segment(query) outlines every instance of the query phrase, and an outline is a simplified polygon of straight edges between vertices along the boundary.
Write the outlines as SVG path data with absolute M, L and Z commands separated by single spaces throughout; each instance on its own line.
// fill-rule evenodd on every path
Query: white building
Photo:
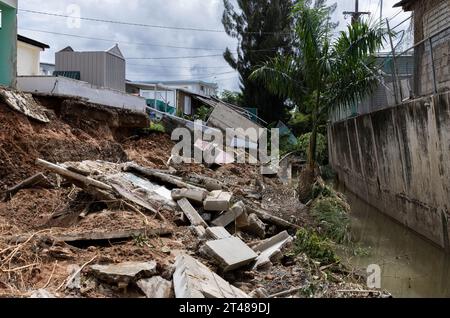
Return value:
M 32 76 L 41 75 L 40 62 L 40 55 L 44 50 L 49 48 L 48 45 L 26 37 L 18 35 L 17 40 L 17 72 L 18 76 Z
M 212 83 L 201 81 L 155 81 L 147 82 L 146 80 L 145 84 L 158 85 L 164 86 L 172 88 L 177 88 L 184 89 L 196 94 L 202 95 L 208 97 L 217 96 L 218 85 L 216 83 Z

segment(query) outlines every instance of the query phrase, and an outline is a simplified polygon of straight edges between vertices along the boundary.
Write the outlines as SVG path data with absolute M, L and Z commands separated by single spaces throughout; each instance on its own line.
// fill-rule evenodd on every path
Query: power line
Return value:
M 147 67 L 151 67 L 167 69 L 190 69 L 188 70 L 197 69 L 223 69 L 232 67 L 228 65 L 226 66 L 217 66 L 213 67 L 199 66 L 201 67 L 196 66 L 188 67 L 168 65 L 145 64 L 139 64 L 131 63 L 127 63 L 127 65 L 132 66 Z
M 111 42 L 123 45 L 149 46 L 154 47 L 163 47 L 177 49 L 201 50 L 218 51 L 225 51 L 225 48 L 215 48 L 193 47 L 175 46 L 173 45 L 157 44 L 138 42 L 134 42 L 120 41 L 120 42 L 110 39 L 101 38 L 85 36 L 58 32 L 43 30 L 34 29 L 26 28 L 19 28 L 19 29 L 27 31 L 43 33 L 56 35 L 73 37 L 78 38 L 91 40 Z M 247 50 L 250 52 L 275 52 L 282 48 L 287 48 L 288 46 L 280 47 L 255 50 Z M 232 51 L 232 53 L 237 53 L 237 51 Z
M 137 57 L 125 58 L 128 60 L 162 60 L 185 59 L 193 59 L 200 58 L 219 57 L 223 57 L 223 55 L 221 54 L 216 54 L 212 55 L 205 55 L 187 56 L 183 56 L 163 57 Z
M 212 29 L 192 27 L 182 27 L 172 26 L 156 25 L 139 23 L 135 23 L 113 20 L 109 20 L 97 18 L 85 17 L 74 17 L 69 15 L 47 12 L 25 9 L 18 9 L 18 11 L 23 12 L 42 15 L 65 18 L 77 19 L 89 21 L 107 23 L 132 26 L 139 27 L 154 28 L 171 30 L 184 31 L 212 32 L 213 33 L 226 33 L 225 30 Z M 289 35 L 292 33 L 286 32 L 247 32 L 242 33 L 249 34 L 282 34 Z

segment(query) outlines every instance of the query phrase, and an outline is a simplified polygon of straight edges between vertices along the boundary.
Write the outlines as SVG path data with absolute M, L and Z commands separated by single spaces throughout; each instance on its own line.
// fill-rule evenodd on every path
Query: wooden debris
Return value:
M 270 214 L 266 211 L 259 209 L 253 207 L 249 205 L 246 205 L 247 210 L 249 213 L 253 213 L 257 215 L 261 220 L 267 223 L 270 223 L 285 229 L 292 229 L 297 230 L 301 227 L 297 225 L 280 218 L 272 215 Z
M 135 164 L 128 164 L 124 169 L 124 171 L 135 172 L 147 177 L 157 179 L 162 182 L 173 185 L 179 188 L 184 188 L 191 189 L 202 190 L 202 188 L 183 182 L 181 178 L 179 178 L 151 169 L 142 167 Z
M 184 213 L 191 223 L 192 225 L 197 226 L 202 225 L 200 226 L 208 227 L 207 223 L 206 223 L 194 208 L 186 198 L 177 201 L 178 204 Z
M 71 171 L 66 168 L 60 166 L 46 161 L 41 159 L 37 159 L 36 164 L 41 166 L 45 168 L 50 171 L 54 172 L 70 180 L 75 180 L 82 183 L 86 186 L 90 186 L 91 185 L 98 188 L 105 190 L 112 190 L 112 187 L 104 183 L 94 179 L 79 174 Z
M 173 275 L 174 290 L 176 298 L 249 298 L 249 296 L 239 289 L 233 286 L 212 271 L 204 265 L 190 256 L 182 254 L 176 258 L 175 265 L 176 270 Z
M 173 230 L 166 228 L 153 229 L 145 228 L 139 228 L 141 229 L 120 230 L 116 231 L 104 232 L 95 232 L 95 231 L 80 233 L 69 234 L 49 235 L 36 235 L 37 240 L 51 240 L 57 242 L 66 242 L 66 243 L 82 241 L 97 241 L 121 239 L 125 239 L 134 237 L 139 236 L 146 236 L 150 237 L 161 236 L 168 236 L 173 234 Z M 19 236 L 5 237 L 4 239 L 12 244 L 17 244 L 25 242 L 29 237 L 29 235 L 17 235 Z
M 4 193 L 7 197 L 7 198 L 14 195 L 18 192 L 23 189 L 37 187 L 47 188 L 51 188 L 54 187 L 48 179 L 41 173 L 39 173 L 19 183 L 13 187 L 5 191 Z

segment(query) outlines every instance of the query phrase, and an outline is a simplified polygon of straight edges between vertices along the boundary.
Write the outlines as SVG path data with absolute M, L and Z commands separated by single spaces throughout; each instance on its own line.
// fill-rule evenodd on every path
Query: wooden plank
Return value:
M 207 223 L 206 223 L 186 198 L 177 201 L 178 204 L 184 213 L 191 223 L 192 225 L 196 226 L 201 225 L 205 227 L 208 227 Z
M 104 183 L 94 179 L 78 174 L 58 165 L 51 163 L 41 159 L 37 159 L 36 164 L 41 166 L 49 170 L 69 179 L 73 179 L 78 181 L 88 186 L 92 185 L 93 186 L 105 190 L 112 190 L 112 187 Z
M 61 234 L 53 235 L 45 234 L 37 235 L 36 237 L 39 241 L 39 238 L 50 238 L 58 242 L 67 242 L 88 241 L 107 240 L 124 239 L 133 237 L 137 236 L 141 236 L 145 235 L 149 237 L 162 236 L 168 236 L 173 234 L 173 230 L 168 228 L 159 228 L 155 229 L 143 228 L 138 229 L 122 230 L 117 231 L 105 232 L 96 232 L 96 231 L 80 233 L 68 234 Z M 16 236 L 5 237 L 5 240 L 13 244 L 17 244 L 22 243 L 29 239 L 30 235 L 20 235 Z

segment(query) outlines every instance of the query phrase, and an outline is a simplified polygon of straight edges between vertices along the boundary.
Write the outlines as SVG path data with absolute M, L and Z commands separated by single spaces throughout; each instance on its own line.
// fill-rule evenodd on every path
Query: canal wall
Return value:
M 448 220 L 450 205 L 450 92 L 406 102 L 397 106 L 328 125 L 329 152 L 331 164 L 337 173 L 339 180 L 348 188 L 362 199 L 418 233 L 444 248 L 449 249 L 449 229 Z

